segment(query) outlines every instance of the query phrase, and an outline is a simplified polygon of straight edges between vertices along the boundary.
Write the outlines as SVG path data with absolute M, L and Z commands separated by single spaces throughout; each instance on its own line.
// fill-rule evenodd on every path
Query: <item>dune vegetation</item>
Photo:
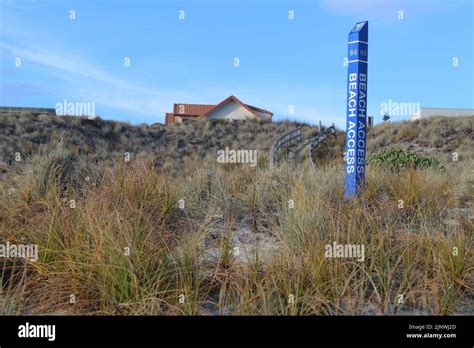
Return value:
M 103 137 L 89 131 L 95 121 L 63 118 L 42 120 L 55 125 L 63 122 L 63 133 L 36 127 L 21 131 L 21 121 L 12 129 L 13 120 L 4 118 L 2 132 L 5 136 L 0 184 L 0 243 L 38 244 L 38 260 L 0 258 L 0 314 L 184 315 L 289 315 L 474 314 L 474 225 L 472 199 L 474 192 L 474 138 L 472 118 L 447 119 L 441 118 L 412 124 L 407 122 L 380 125 L 369 131 L 369 154 L 394 146 L 435 158 L 444 167 L 413 168 L 409 166 L 396 171 L 379 166 L 368 166 L 365 193 L 354 199 L 343 199 L 342 133 L 323 147 L 317 171 L 313 171 L 305 159 L 295 167 L 285 164 L 271 169 L 268 162 L 270 144 L 282 133 L 296 126 L 290 123 L 261 124 L 262 130 L 251 124 L 200 123 L 171 126 L 133 126 L 104 122 L 107 131 Z M 226 146 L 258 150 L 258 166 L 216 162 L 216 151 Z M 335 244 L 364 246 L 364 259 L 327 256 L 327 246 Z M 307 135 L 317 128 L 303 125 Z M 128 150 L 132 156 L 128 162 L 123 153 Z M 14 161 L 17 152 L 22 155 L 21 161 Z M 107 136 L 114 140 L 107 146 Z

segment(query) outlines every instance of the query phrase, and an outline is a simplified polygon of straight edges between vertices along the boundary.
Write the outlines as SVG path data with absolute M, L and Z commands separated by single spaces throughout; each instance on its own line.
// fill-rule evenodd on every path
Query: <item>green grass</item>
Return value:
M 397 148 L 386 148 L 380 152 L 369 155 L 367 159 L 367 164 L 370 165 L 396 172 L 402 170 L 409 168 L 416 169 L 425 169 L 427 168 L 440 169 L 440 164 L 439 160 L 414 153 Z

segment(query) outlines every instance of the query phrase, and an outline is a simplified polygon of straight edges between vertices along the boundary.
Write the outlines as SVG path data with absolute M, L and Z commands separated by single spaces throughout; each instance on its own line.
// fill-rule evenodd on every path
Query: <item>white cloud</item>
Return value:
M 186 93 L 182 91 L 175 91 L 168 89 L 155 88 L 134 83 L 115 76 L 104 69 L 76 55 L 59 54 L 51 49 L 44 46 L 38 47 L 19 47 L 0 42 L 0 49 L 5 53 L 13 57 L 21 57 L 22 61 L 32 62 L 47 68 L 49 74 L 55 76 L 66 83 L 68 90 L 61 89 L 55 91 L 58 98 L 68 95 L 72 95 L 82 101 L 88 101 L 96 103 L 100 115 L 100 105 L 143 115 L 147 118 L 156 122 L 164 117 L 164 111 L 170 108 L 170 100 L 177 98 L 193 98 L 192 93 Z M 47 87 L 54 90 L 53 86 Z

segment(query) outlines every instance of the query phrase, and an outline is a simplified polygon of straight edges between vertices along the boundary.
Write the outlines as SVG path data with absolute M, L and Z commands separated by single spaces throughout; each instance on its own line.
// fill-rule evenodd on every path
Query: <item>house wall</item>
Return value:
M 175 123 L 175 118 L 173 114 L 171 113 L 166 113 L 165 118 L 165 123 L 166 125 L 170 125 Z
M 267 114 L 261 112 L 255 111 L 258 115 L 262 117 L 262 119 L 270 121 L 271 119 L 271 117 Z
M 414 120 L 431 117 L 438 116 L 445 116 L 449 117 L 464 116 L 474 116 L 474 109 L 460 109 L 438 108 L 420 108 L 415 114 L 411 115 L 410 120 Z
M 56 109 L 52 108 L 43 108 L 23 107 L 16 107 L 0 106 L 0 113 L 19 113 L 24 112 L 34 114 L 43 114 L 56 115 Z
M 190 121 L 196 120 L 198 118 L 196 117 L 190 117 L 178 116 L 174 116 L 175 120 L 175 123 L 180 123 Z
M 240 105 L 235 102 L 231 100 L 227 103 L 213 112 L 211 112 L 208 116 L 209 119 L 231 119 L 235 120 L 252 119 L 256 118 L 252 113 Z

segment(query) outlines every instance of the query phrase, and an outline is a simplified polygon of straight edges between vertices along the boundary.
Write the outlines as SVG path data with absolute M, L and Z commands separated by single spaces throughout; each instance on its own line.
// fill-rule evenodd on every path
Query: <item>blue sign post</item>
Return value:
M 368 61 L 368 22 L 359 22 L 353 28 L 348 37 L 348 82 L 347 99 L 346 132 L 345 181 L 344 193 L 345 197 L 351 197 L 357 195 L 363 187 L 365 180 L 366 145 L 367 123 L 367 83 Z

